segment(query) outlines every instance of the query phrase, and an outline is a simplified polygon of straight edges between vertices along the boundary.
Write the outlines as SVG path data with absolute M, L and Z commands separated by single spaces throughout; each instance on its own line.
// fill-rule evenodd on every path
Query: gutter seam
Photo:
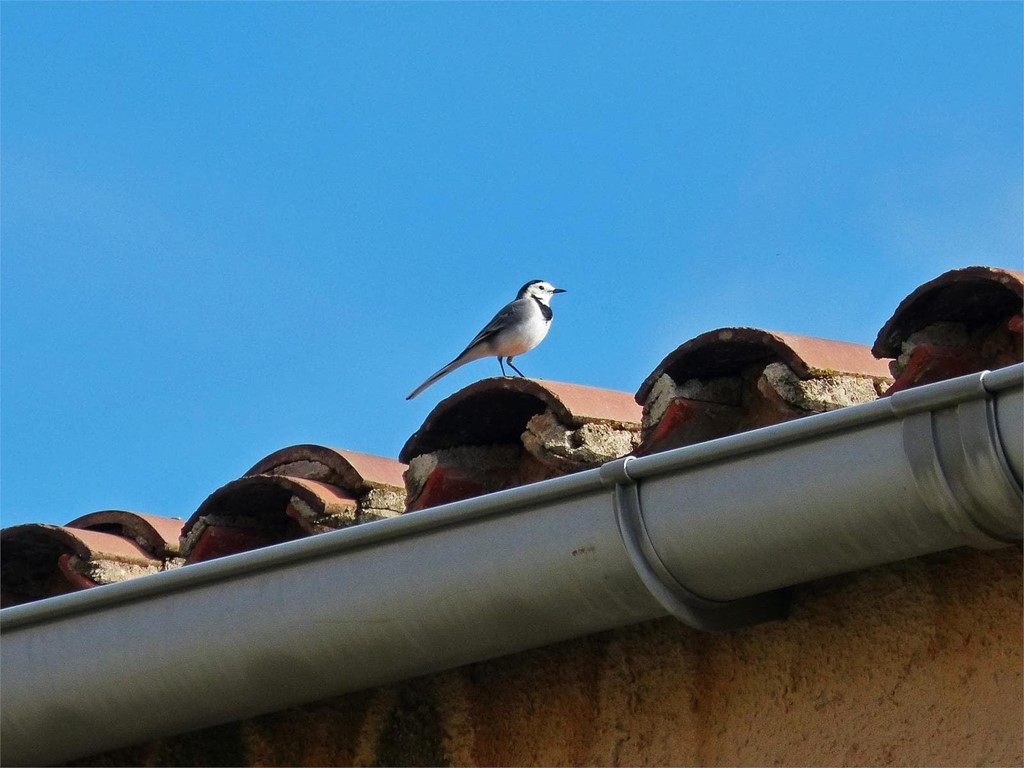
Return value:
M 782 619 L 788 615 L 791 590 L 783 589 L 729 601 L 720 601 L 706 598 L 691 591 L 676 579 L 659 555 L 644 519 L 639 484 L 630 474 L 629 466 L 638 459 L 630 455 L 607 463 L 599 468 L 600 476 L 604 483 L 612 486 L 614 516 L 625 551 L 636 573 L 650 593 L 668 613 L 684 624 L 702 631 L 724 631 L 767 621 Z

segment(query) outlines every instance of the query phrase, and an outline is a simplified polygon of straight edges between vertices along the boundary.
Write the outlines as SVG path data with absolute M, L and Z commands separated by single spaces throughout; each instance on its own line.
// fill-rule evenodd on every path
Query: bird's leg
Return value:
M 525 378 L 524 374 L 516 367 L 514 365 L 512 361 L 513 359 L 511 356 L 506 358 L 506 361 L 513 370 L 521 377 Z
M 507 375 L 505 371 L 504 364 L 501 356 L 498 356 L 499 365 L 500 365 L 502 373 L 502 377 L 506 377 Z

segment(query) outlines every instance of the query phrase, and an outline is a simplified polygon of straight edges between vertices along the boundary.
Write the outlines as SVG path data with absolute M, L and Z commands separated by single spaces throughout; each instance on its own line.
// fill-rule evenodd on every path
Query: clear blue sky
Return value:
M 699 332 L 726 325 L 752 325 L 869 344 L 897 304 L 915 286 L 950 268 L 978 263 L 1020 267 L 1022 247 L 1022 3 L 421 3 L 2 3 L 2 211 L 2 525 L 31 521 L 61 523 L 96 509 L 121 508 L 186 517 L 215 489 L 276 448 L 308 441 L 394 456 L 440 398 L 499 369 L 492 359 L 469 364 L 408 403 L 403 396 L 456 354 L 522 283 L 540 277 L 564 288 L 547 342 L 517 361 L 527 375 L 633 391 L 667 352 Z

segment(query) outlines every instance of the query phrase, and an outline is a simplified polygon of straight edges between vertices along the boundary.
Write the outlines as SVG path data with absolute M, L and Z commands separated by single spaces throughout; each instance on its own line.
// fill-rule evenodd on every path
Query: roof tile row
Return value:
M 298 445 L 278 450 L 211 494 L 187 520 L 114 510 L 91 513 L 63 525 L 21 524 L 0 531 L 0 604 L 7 606 L 126 579 L 586 469 L 630 453 L 648 454 L 863 402 L 903 389 L 974 371 L 1022 361 L 1024 273 L 984 266 L 950 271 L 914 289 L 880 331 L 873 347 L 751 328 L 723 328 L 700 334 L 669 353 L 632 395 L 575 384 L 516 378 L 492 378 L 473 383 L 440 402 L 402 448 L 399 460 L 317 445 Z

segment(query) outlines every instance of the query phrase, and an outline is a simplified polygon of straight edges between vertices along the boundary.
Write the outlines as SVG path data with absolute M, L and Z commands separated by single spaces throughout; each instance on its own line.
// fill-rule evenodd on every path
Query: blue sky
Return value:
M 408 403 L 403 396 L 458 352 L 525 281 L 541 277 L 569 290 L 555 299 L 555 322 L 545 343 L 516 362 L 527 375 L 632 391 L 671 349 L 699 332 L 726 325 L 750 325 L 870 344 L 899 301 L 914 287 L 948 269 L 973 264 L 1020 267 L 1022 248 L 1022 3 L 50 3 L 4 2 L 0 8 L 0 244 L 2 251 L 0 474 L 3 526 L 28 521 L 62 523 L 90 511 L 117 507 L 187 518 L 208 494 L 276 448 L 307 441 L 394 456 L 440 398 L 499 369 L 492 359 L 469 364 Z

